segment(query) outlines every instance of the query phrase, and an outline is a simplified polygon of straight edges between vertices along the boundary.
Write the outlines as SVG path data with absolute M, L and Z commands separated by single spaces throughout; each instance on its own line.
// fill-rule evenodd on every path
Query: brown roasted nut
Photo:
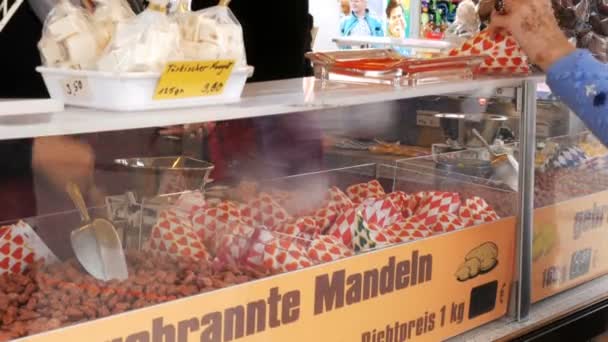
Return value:
M 23 321 L 25 321 L 35 319 L 40 317 L 40 314 L 36 312 L 29 310 L 23 309 L 19 311 L 18 320 Z
M 70 320 L 78 320 L 83 318 L 84 317 L 84 313 L 79 309 L 75 307 L 68 307 L 65 311 L 66 314 Z
M 10 300 L 9 299 L 7 295 L 0 293 L 0 311 L 4 311 L 8 308 Z
M 106 317 L 111 315 L 110 310 L 105 306 L 101 306 L 98 311 L 99 318 L 100 317 Z
M 99 287 L 94 284 L 89 284 L 91 285 L 87 286 L 87 292 L 86 290 L 87 295 L 91 298 L 95 298 L 99 296 L 101 291 Z

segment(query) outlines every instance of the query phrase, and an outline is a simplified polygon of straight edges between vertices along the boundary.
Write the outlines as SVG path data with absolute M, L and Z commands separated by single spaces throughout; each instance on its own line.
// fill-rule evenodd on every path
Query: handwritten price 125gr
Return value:
M 195 97 L 200 97 L 216 95 L 221 95 L 231 74 L 235 64 L 234 60 L 216 60 L 214 61 L 201 61 L 171 62 L 167 64 L 157 86 L 154 97 L 155 100 L 179 99 Z

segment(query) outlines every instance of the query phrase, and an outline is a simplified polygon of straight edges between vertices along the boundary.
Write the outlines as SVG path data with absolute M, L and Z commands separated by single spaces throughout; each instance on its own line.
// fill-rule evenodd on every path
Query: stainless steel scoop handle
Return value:
M 66 191 L 71 199 L 78 210 L 80 214 L 81 218 L 83 222 L 90 222 L 91 220 L 90 216 L 87 209 L 83 196 L 78 186 L 74 182 L 69 182 L 66 186 Z

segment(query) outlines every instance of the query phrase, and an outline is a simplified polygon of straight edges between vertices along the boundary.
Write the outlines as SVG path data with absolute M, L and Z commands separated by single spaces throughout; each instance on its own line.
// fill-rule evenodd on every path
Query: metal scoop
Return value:
M 71 241 L 72 247 L 78 260 L 88 273 L 99 280 L 108 281 L 113 279 L 120 280 L 126 280 L 128 277 L 128 273 L 125 256 L 119 236 L 113 224 L 104 219 L 96 219 L 92 221 L 88 213 L 84 199 L 77 185 L 70 183 L 67 186 L 67 192 L 79 211 L 83 222 L 83 226 L 71 232 Z
M 494 171 L 495 177 L 514 191 L 518 191 L 519 181 L 518 172 L 519 174 L 519 165 L 517 160 L 510 154 L 506 153 L 500 154 L 496 154 L 488 143 L 476 129 L 472 129 L 472 133 L 480 140 L 490 153 L 492 165 Z

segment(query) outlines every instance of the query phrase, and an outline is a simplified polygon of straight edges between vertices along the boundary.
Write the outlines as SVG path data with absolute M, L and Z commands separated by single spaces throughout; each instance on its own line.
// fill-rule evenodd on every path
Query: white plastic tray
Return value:
M 134 111 L 202 106 L 239 102 L 247 78 L 253 75 L 253 67 L 248 66 L 234 69 L 221 95 L 171 100 L 154 100 L 153 95 L 160 77 L 160 73 L 149 72 L 143 73 L 127 73 L 119 74 L 107 72 L 63 69 L 40 67 L 35 69 L 42 74 L 45 83 L 51 97 L 68 105 L 115 111 Z

